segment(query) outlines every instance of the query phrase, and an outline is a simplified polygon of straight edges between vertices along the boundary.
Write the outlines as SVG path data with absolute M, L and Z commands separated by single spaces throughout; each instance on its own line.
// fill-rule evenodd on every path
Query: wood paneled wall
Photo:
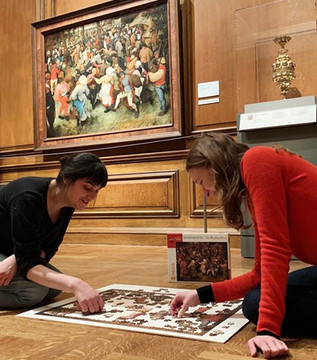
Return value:
M 100 156 L 107 165 L 110 176 L 108 186 L 100 194 L 94 207 L 84 212 L 75 214 L 65 240 L 72 243 L 80 242 L 141 244 L 145 242 L 153 244 L 163 244 L 168 231 L 203 228 L 203 194 L 190 180 L 184 168 L 186 155 L 192 142 L 185 140 L 170 145 L 168 152 L 158 145 L 153 149 L 145 148 L 141 151 L 137 148 L 130 153 L 100 152 Z M 254 63 L 245 61 L 237 70 L 235 10 L 273 2 L 275 0 L 180 0 L 183 53 L 181 54 L 184 85 L 184 115 L 185 135 L 208 130 L 221 130 L 236 134 L 235 117 L 240 110 L 237 97 L 256 98 L 253 89 L 241 95 L 237 88 L 238 76 L 247 76 Z M 0 182 L 5 183 L 21 176 L 55 176 L 60 168 L 57 159 L 34 151 L 34 134 L 33 115 L 31 23 L 43 18 L 59 15 L 104 2 L 104 0 L 11 0 L 0 2 L 1 25 L 0 76 L 3 85 L 0 94 Z M 316 93 L 317 80 L 316 55 L 313 59 L 303 47 L 293 60 L 304 65 L 304 78 L 299 79 L 297 84 L 303 96 Z M 220 103 L 201 106 L 197 104 L 197 83 L 216 80 L 220 82 Z M 214 212 L 208 221 L 208 227 L 238 235 L 234 230 L 224 228 L 220 212 Z M 272 95 L 274 85 L 270 84 L 260 88 L 262 101 L 279 99 L 278 90 Z M 275 57 L 276 48 L 271 46 L 269 51 L 264 47 L 258 50 L 265 53 L 261 58 L 267 68 Z M 208 202 L 208 210 L 217 207 L 217 199 L 210 198 Z M 316 34 L 307 34 L 308 40 L 312 47 L 316 40 Z M 313 86 L 307 85 L 308 76 L 312 79 Z M 251 55 L 245 52 L 246 59 Z
M 237 67 L 236 40 L 236 10 L 273 2 L 276 0 L 232 0 L 228 1 L 214 0 L 191 0 L 188 5 L 189 19 L 189 24 L 191 28 L 190 35 L 186 40 L 188 47 L 187 52 L 187 56 L 191 58 L 192 75 L 191 84 L 188 85 L 191 92 L 191 105 L 192 111 L 191 132 L 199 132 L 211 129 L 217 130 L 222 129 L 226 131 L 230 129 L 236 130 L 236 118 L 238 111 L 237 100 L 238 92 L 242 90 L 237 89 L 237 75 L 246 71 L 250 71 L 249 67 L 255 65 L 244 62 L 241 66 Z M 210 81 L 219 81 L 219 103 L 215 103 L 206 105 L 198 105 L 198 93 L 197 84 Z M 251 49 L 252 59 L 253 55 L 254 49 Z M 246 85 L 246 91 L 250 88 Z M 271 74 L 268 80 L 271 81 Z M 271 63 L 268 68 L 271 69 Z
M 0 28 L 1 43 L 0 52 L 0 77 L 3 89 L 0 95 L 0 141 L 1 151 L 9 151 L 17 149 L 33 149 L 33 121 L 32 88 L 32 67 L 31 28 L 30 24 L 36 20 L 38 1 L 25 1 L 13 0 L 11 1 L 1 1 L 0 6 L 1 27 Z
M 107 167 L 109 175 L 109 181 L 105 189 L 100 191 L 94 206 L 82 212 L 75 212 L 65 240 L 72 243 L 80 242 L 99 243 L 128 243 L 140 244 L 145 240 L 147 244 L 158 245 L 165 244 L 167 232 L 194 231 L 195 227 L 199 231 L 203 231 L 203 196 L 201 188 L 193 184 L 185 170 L 184 153 L 180 151 L 178 159 L 171 159 L 171 155 L 165 154 L 164 160 L 156 161 L 150 161 L 151 153 L 146 162 L 125 163 L 117 163 L 114 158 L 102 157 Z M 49 161 L 45 163 L 10 164 L 8 160 L 6 165 L 2 165 L 1 181 L 6 183 L 16 178 L 26 176 L 56 176 L 60 165 L 57 161 Z M 237 238 L 238 234 L 234 229 L 226 229 L 222 221 L 221 214 L 218 213 L 208 220 L 208 226 L 214 228 L 218 231 L 227 231 Z M 208 203 L 209 210 L 216 207 L 218 201 L 214 198 L 209 198 Z

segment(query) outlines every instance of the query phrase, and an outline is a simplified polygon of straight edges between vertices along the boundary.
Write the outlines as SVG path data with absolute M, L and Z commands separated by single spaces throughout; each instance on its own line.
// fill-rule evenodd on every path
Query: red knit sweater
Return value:
M 255 232 L 255 264 L 253 270 L 239 277 L 220 283 L 211 284 L 216 302 L 244 297 L 248 291 L 260 284 L 261 288 L 261 296 L 257 331 L 267 330 L 279 336 L 285 312 L 285 298 L 290 257 L 292 253 L 299 259 L 310 264 L 317 265 L 317 167 L 296 155 L 289 154 L 285 151 L 262 147 L 254 147 L 245 153 L 241 162 L 241 175 L 250 196 L 249 207 L 253 220 Z

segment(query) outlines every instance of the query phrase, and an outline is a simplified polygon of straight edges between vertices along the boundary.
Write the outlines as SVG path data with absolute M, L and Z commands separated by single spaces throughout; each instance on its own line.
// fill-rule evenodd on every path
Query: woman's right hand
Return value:
M 27 273 L 27 279 L 47 287 L 64 291 L 74 294 L 81 308 L 84 313 L 96 313 L 102 311 L 104 306 L 104 302 L 100 294 L 84 281 L 76 277 L 66 275 L 51 269 L 41 264 L 39 264 L 31 268 Z
M 170 305 L 170 309 L 173 316 L 176 315 L 180 318 L 188 308 L 188 307 L 192 306 L 196 306 L 200 304 L 200 300 L 196 290 L 191 290 L 189 291 L 185 291 L 177 293 Z
M 104 306 L 104 302 L 102 298 L 98 292 L 92 288 L 85 282 L 79 279 L 78 278 L 78 283 L 75 288 L 73 292 L 81 308 L 84 313 L 97 313 L 102 311 Z
M 3 260 L 0 264 L 0 286 L 5 285 L 3 286 L 8 286 L 13 278 L 17 271 L 17 265 L 15 255 L 11 255 Z

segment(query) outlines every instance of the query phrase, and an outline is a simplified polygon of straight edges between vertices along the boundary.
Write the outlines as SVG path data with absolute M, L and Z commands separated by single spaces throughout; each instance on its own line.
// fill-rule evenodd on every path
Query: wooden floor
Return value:
M 84 360 L 175 360 L 192 359 L 225 360 L 229 359 L 238 360 L 250 359 L 246 341 L 254 336 L 254 326 L 249 324 L 225 344 L 221 344 L 154 335 L 115 330 L 103 328 L 21 318 L 15 316 L 19 311 L 0 311 L 0 360 L 7 360 Z M 53 259 L 52 263 L 65 273 L 80 277 L 96 288 L 116 283 L 165 287 L 196 288 L 195 284 L 173 284 L 167 282 L 167 251 L 165 247 L 96 245 L 76 245 L 68 244 L 62 245 L 57 256 Z M 298 360 L 308 360 L 317 359 L 317 340 L 299 339 L 287 339 L 286 342 L 291 350 L 290 358 Z M 232 254 L 232 262 L 233 276 L 241 275 L 252 267 L 253 259 L 241 259 L 239 249 L 233 249 Z M 292 270 L 303 266 L 297 261 L 292 261 Z M 68 294 L 61 294 L 56 300 L 60 300 L 72 296 Z

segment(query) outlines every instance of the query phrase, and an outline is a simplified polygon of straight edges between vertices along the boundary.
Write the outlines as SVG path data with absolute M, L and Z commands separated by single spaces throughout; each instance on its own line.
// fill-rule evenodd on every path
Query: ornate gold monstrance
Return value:
M 276 82 L 281 91 L 281 95 L 285 98 L 290 89 L 290 85 L 292 81 L 296 78 L 295 72 L 295 68 L 296 64 L 292 61 L 290 57 L 287 53 L 288 51 L 285 46 L 291 39 L 291 37 L 287 35 L 282 35 L 274 38 L 273 41 L 281 46 L 281 49 L 278 50 L 278 55 L 276 59 L 276 62 L 272 64 L 273 74 L 272 78 L 274 82 Z

